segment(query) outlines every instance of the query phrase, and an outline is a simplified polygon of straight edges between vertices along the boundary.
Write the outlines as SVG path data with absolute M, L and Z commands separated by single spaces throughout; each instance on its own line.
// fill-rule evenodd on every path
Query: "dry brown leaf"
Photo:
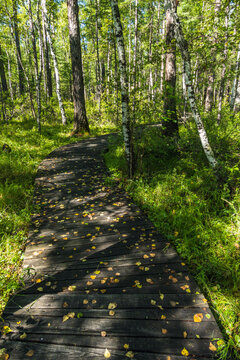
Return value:
M 187 338 L 187 334 L 188 335 L 186 331 L 183 332 L 183 337 L 186 338 Z
M 33 350 L 29 350 L 25 355 L 29 357 L 32 357 L 34 355 L 34 351 Z

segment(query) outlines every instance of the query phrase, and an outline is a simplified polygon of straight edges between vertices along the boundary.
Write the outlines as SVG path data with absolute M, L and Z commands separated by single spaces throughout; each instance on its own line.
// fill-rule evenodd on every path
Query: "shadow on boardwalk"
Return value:
M 146 217 L 123 191 L 117 188 L 110 188 L 105 185 L 104 180 L 107 171 L 101 155 L 107 144 L 107 136 L 102 136 L 66 146 L 56 150 L 41 164 L 37 177 L 35 201 L 40 210 L 33 217 L 23 265 L 31 274 L 26 281 L 25 287 L 10 301 L 5 310 L 1 346 L 5 348 L 11 359 L 103 359 L 109 357 L 116 360 L 128 358 L 150 360 L 211 359 L 216 353 L 216 343 L 212 338 L 220 338 L 221 334 L 207 303 L 187 269 L 175 251 L 155 229 Z

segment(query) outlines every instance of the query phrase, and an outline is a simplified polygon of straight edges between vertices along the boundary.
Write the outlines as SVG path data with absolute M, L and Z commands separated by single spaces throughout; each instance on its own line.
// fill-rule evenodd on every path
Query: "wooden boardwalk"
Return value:
M 216 343 L 213 339 L 222 337 L 218 327 L 205 299 L 184 263 L 174 250 L 156 230 L 148 219 L 122 190 L 106 186 L 104 180 L 107 173 L 101 154 L 107 145 L 107 135 L 94 139 L 90 139 L 55 150 L 41 165 L 37 174 L 35 201 L 39 208 L 33 218 L 23 264 L 26 272 L 26 286 L 8 303 L 3 316 L 1 347 L 5 348 L 10 359 L 34 359 L 39 360 L 74 359 L 95 360 L 108 358 L 116 360 L 125 359 L 154 360 L 211 359 L 216 353 Z

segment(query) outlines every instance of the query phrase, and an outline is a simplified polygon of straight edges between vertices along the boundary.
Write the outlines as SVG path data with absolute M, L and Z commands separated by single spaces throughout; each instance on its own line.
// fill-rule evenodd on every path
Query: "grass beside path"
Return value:
M 166 140 L 159 134 L 159 130 L 153 128 L 144 132 L 138 142 L 137 152 L 136 171 L 134 180 L 127 180 L 126 176 L 127 170 L 124 155 L 122 137 L 112 137 L 110 151 L 105 155 L 107 164 L 113 174 L 111 179 L 117 179 L 132 197 L 135 202 L 144 210 L 157 228 L 177 250 L 189 267 L 209 301 L 220 326 L 224 333 L 227 341 L 222 347 L 218 359 L 240 359 L 240 236 L 239 228 L 240 220 L 240 194 L 232 178 L 232 189 L 226 185 L 220 187 L 211 171 L 208 167 L 197 143 L 192 140 L 190 146 L 183 134 L 177 146 L 171 140 Z

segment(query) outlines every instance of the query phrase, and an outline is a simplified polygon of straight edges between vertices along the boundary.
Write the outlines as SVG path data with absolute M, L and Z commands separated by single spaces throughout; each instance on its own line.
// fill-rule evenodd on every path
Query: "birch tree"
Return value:
M 178 132 L 178 124 L 176 108 L 176 47 L 174 31 L 174 23 L 173 14 L 171 10 L 169 1 L 165 0 L 166 22 L 166 55 L 165 72 L 164 95 L 164 115 L 166 119 L 164 126 L 165 128 L 164 133 L 169 136 L 175 136 Z M 170 3 L 174 8 L 175 14 L 177 7 L 177 1 L 175 0 Z
M 131 179 L 133 175 L 133 164 L 134 166 L 133 157 L 133 147 L 131 130 L 130 126 L 129 105 L 128 84 L 126 66 L 126 59 L 124 41 L 123 35 L 122 26 L 118 4 L 118 0 L 110 0 L 110 1 L 114 23 L 116 42 L 117 40 L 117 47 L 119 62 L 119 66 L 121 87 L 122 109 L 122 123 L 123 135 L 125 147 L 125 151 L 128 164 L 128 174 Z
M 74 127 L 73 134 L 79 133 L 85 131 L 89 132 L 89 127 L 87 118 L 86 113 L 84 91 L 84 87 L 82 65 L 82 58 L 80 38 L 79 20 L 78 17 L 79 11 L 78 4 L 77 0 L 67 0 L 68 14 L 69 30 L 70 46 L 72 67 L 73 83 L 73 91 L 74 113 Z
M 180 50 L 183 61 L 185 77 L 186 85 L 188 93 L 189 102 L 193 115 L 201 142 L 204 152 L 210 165 L 215 170 L 218 164 L 209 142 L 208 137 L 197 106 L 194 90 L 192 82 L 192 76 L 191 63 L 190 56 L 188 48 L 188 44 L 184 37 L 182 29 L 179 18 L 176 11 L 175 0 L 167 0 L 168 7 L 172 17 L 175 30 L 175 35 L 177 44 Z
M 60 79 L 58 67 L 57 59 L 53 45 L 50 28 L 50 24 L 49 22 L 46 4 L 46 0 L 42 0 L 41 5 L 42 3 L 43 16 L 43 20 L 45 24 L 49 44 L 54 67 L 56 83 L 56 90 L 60 111 L 61 113 L 62 123 L 64 126 L 67 122 L 65 112 L 62 99 L 60 84 Z

